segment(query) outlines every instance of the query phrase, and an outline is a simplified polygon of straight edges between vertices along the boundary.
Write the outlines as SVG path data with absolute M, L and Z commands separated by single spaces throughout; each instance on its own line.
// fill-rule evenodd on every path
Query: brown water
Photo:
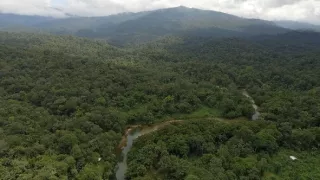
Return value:
M 126 145 L 123 147 L 122 152 L 122 158 L 123 158 L 121 162 L 119 162 L 117 166 L 118 168 L 116 172 L 116 179 L 119 180 L 124 180 L 125 178 L 125 174 L 127 170 L 127 157 L 128 153 L 132 147 L 133 145 L 133 141 L 138 138 L 138 137 L 142 135 L 140 130 L 138 129 L 136 129 L 132 132 L 130 131 L 127 136 L 126 139 Z
M 170 124 L 174 123 L 183 122 L 180 120 L 171 120 L 173 121 L 162 122 L 164 123 L 157 124 L 150 126 L 146 126 L 138 125 L 128 128 L 119 146 L 120 149 L 122 154 L 122 161 L 118 163 L 117 168 L 116 175 L 116 179 L 119 180 L 125 180 L 125 174 L 127 171 L 128 166 L 127 165 L 127 157 L 128 153 L 131 149 L 135 140 L 141 136 L 151 133 L 160 129 Z
M 254 99 L 250 96 L 246 90 L 244 90 L 243 93 L 243 95 L 247 97 L 248 99 L 249 97 L 249 101 L 250 100 L 255 111 L 255 112 L 252 117 L 252 120 L 258 120 L 261 114 L 260 113 L 258 110 L 258 107 L 255 103 Z

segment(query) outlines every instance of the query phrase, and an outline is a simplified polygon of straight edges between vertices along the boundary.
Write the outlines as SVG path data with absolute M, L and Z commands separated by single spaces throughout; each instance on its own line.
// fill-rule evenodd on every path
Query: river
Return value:
M 128 152 L 130 151 L 133 145 L 134 140 L 135 140 L 139 137 L 150 133 L 158 130 L 170 124 L 182 122 L 181 120 L 170 120 L 172 121 L 168 121 L 150 126 L 146 126 L 138 125 L 132 126 L 127 129 L 125 134 L 123 137 L 121 142 L 119 146 L 119 150 L 121 151 L 122 159 L 117 165 L 116 175 L 116 179 L 119 180 L 125 180 L 125 174 L 127 171 L 128 166 L 127 165 Z M 245 89 L 243 93 L 243 95 L 250 99 L 250 100 L 255 111 L 255 112 L 252 117 L 252 120 L 256 120 L 260 117 L 260 112 L 258 111 L 258 107 L 253 99 L 248 93 Z
M 153 132 L 173 123 L 178 123 L 183 121 L 179 120 L 170 120 L 172 121 L 168 121 L 150 126 L 139 126 L 141 125 L 132 126 L 127 129 L 125 134 L 119 146 L 120 151 L 121 149 L 122 160 L 118 163 L 116 173 L 116 179 L 119 180 L 125 180 L 125 174 L 127 170 L 127 159 L 128 153 L 131 149 L 133 145 L 134 140 L 135 140 L 139 137 Z
M 247 97 L 250 100 L 255 111 L 255 112 L 252 116 L 252 120 L 258 120 L 261 114 L 260 113 L 258 110 L 258 106 L 256 104 L 254 100 L 248 93 L 246 90 L 243 90 L 243 95 Z
M 132 147 L 133 145 L 133 141 L 138 138 L 138 137 L 142 135 L 140 130 L 139 129 L 135 129 L 133 130 L 129 130 L 126 138 L 126 142 L 125 145 L 122 150 L 122 161 L 118 163 L 117 168 L 118 168 L 116 172 L 116 179 L 119 180 L 124 180 L 125 178 L 125 174 L 127 170 L 127 157 L 128 153 Z

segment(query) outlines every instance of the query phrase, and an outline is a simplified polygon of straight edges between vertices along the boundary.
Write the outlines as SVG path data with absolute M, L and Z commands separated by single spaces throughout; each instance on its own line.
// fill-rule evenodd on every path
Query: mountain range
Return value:
M 224 180 L 228 179 L 261 180 L 320 179 L 320 32 L 316 32 L 317 26 L 304 23 L 283 21 L 275 22 L 253 19 L 247 19 L 219 12 L 179 7 L 138 13 L 126 13 L 104 17 L 76 17 L 71 15 L 62 19 L 49 17 L 0 14 L 0 180 L 30 179 L 111 180 Z
M 299 22 L 279 21 L 275 22 L 256 19 L 248 19 L 239 17 L 221 12 L 197 9 L 180 6 L 180 7 L 133 13 L 125 13 L 101 17 L 78 17 L 70 16 L 66 18 L 59 18 L 36 16 L 30 16 L 11 14 L 0 14 L 0 29 L 12 31 L 36 31 L 47 32 L 55 34 L 70 34 L 82 37 L 105 39 L 111 44 L 121 46 L 131 44 L 141 43 L 155 40 L 161 37 L 170 35 L 183 36 L 192 35 L 206 37 L 231 37 L 240 36 L 245 37 L 266 34 L 272 35 L 286 32 L 291 30 L 304 29 L 309 29 L 320 30 L 319 26 Z
M 277 25 L 284 28 L 295 30 L 313 30 L 319 32 L 320 32 L 320 25 L 316 25 L 308 23 L 295 21 L 275 21 L 276 25 Z

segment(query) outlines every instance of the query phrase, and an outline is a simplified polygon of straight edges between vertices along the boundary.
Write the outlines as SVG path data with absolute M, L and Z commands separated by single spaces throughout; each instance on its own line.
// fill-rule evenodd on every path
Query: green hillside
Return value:
M 25 33 L 0 32 L 0 180 L 23 179 L 73 179 L 86 180 L 115 179 L 119 157 L 118 147 L 127 128 L 136 125 L 149 125 L 176 119 L 179 123 L 169 124 L 164 128 L 141 137 L 134 141 L 133 148 L 129 153 L 126 179 L 209 179 L 316 179 L 320 176 L 316 168 L 311 171 L 306 165 L 319 167 L 318 154 L 320 138 L 320 63 L 320 35 L 313 32 L 296 31 L 283 34 L 256 36 L 249 38 L 221 38 L 183 34 L 179 36 L 165 36 L 157 41 L 129 48 L 117 48 L 108 44 L 102 40 L 95 40 L 70 36 L 59 36 Z M 250 121 L 255 112 L 251 100 L 243 95 L 244 89 L 251 95 L 261 114 L 258 120 Z M 290 156 L 298 157 L 298 161 L 291 161 Z M 295 173 L 294 168 L 299 168 L 299 173 Z
M 293 21 L 276 21 L 275 23 L 279 26 L 285 28 L 295 30 L 313 30 L 319 32 L 320 30 L 320 26 L 318 25 L 316 25 L 308 23 Z
M 165 36 L 172 35 L 178 36 L 182 34 L 200 35 L 204 34 L 214 37 L 218 37 L 251 36 L 263 34 L 277 34 L 287 32 L 288 30 L 278 26 L 272 22 L 255 19 L 247 19 L 220 12 L 183 7 L 170 8 L 151 11 L 134 13 L 125 13 L 102 17 L 72 17 L 56 19 L 52 18 L 33 16 L 25 16 L 0 14 L 0 19 L 5 19 L 0 26 L 0 28 L 11 31 L 16 31 L 20 32 L 24 30 L 30 32 L 49 32 L 55 34 L 66 34 L 98 39 L 105 39 L 111 44 L 118 46 L 134 45 L 148 42 L 156 40 Z
M 308 32 L 291 32 L 286 34 L 274 36 L 262 36 L 251 39 L 226 39 L 218 40 L 214 39 L 189 37 L 166 46 L 164 44 L 166 40 L 144 47 L 146 52 L 153 50 L 152 57 L 154 61 L 173 61 L 181 64 L 181 72 L 185 77 L 196 76 L 201 80 L 212 76 L 211 71 L 218 68 L 221 72 L 219 77 L 230 77 L 239 89 L 246 88 L 258 105 L 261 112 L 260 120 L 251 122 L 240 120 L 222 121 L 218 118 L 200 118 L 182 123 L 178 123 L 138 139 L 129 155 L 129 169 L 126 175 L 131 179 L 206 179 L 210 180 L 227 179 L 317 179 L 319 175 L 317 168 L 310 170 L 311 165 L 317 167 L 320 131 L 319 97 L 319 82 L 320 74 L 318 70 L 320 66 L 318 59 L 320 50 L 318 33 Z M 229 82 L 213 77 L 206 80 L 212 82 L 225 82 L 227 87 L 232 86 Z M 182 62 L 186 61 L 193 65 L 186 69 Z M 289 156 L 294 156 L 299 159 L 294 162 Z
M 229 37 L 241 35 L 244 36 L 263 34 L 274 34 L 286 32 L 286 29 L 278 27 L 271 22 L 261 20 L 247 19 L 219 12 L 182 7 L 163 9 L 144 13 L 144 14 L 139 13 L 131 15 L 133 18 L 119 23 L 115 22 L 114 24 L 105 24 L 93 30 L 91 27 L 86 29 L 79 30 L 76 34 L 82 36 L 89 37 L 104 38 L 108 39 L 111 43 L 118 45 L 133 44 L 151 41 L 166 35 L 179 35 L 182 33 L 187 33 L 190 31 L 196 33 L 197 35 L 201 35 L 201 30 L 210 28 L 211 35 L 219 34 L 220 30 L 226 31 L 230 32 L 226 35 Z

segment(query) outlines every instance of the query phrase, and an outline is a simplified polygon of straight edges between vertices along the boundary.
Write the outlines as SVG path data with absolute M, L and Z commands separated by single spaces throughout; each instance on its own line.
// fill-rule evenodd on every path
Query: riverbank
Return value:
M 183 122 L 183 120 L 169 120 L 164 122 L 151 125 L 136 125 L 128 126 L 125 131 L 124 135 L 123 135 L 118 147 L 118 149 L 122 149 L 121 150 L 127 145 L 127 141 L 128 135 L 134 131 L 135 130 L 139 129 L 141 135 L 140 136 L 151 133 L 152 132 L 156 131 L 164 127 L 173 123 Z
M 252 120 L 258 120 L 261 114 L 260 113 L 258 110 L 258 106 L 256 104 L 254 100 L 249 94 L 246 90 L 245 91 L 244 89 L 242 94 L 249 99 L 252 104 L 253 109 L 254 107 L 255 112 L 252 116 Z
M 154 132 L 174 123 L 181 123 L 186 121 L 188 120 L 170 120 L 162 122 L 151 125 L 132 125 L 127 127 L 121 140 L 117 149 L 118 153 L 122 155 L 122 161 L 118 163 L 117 167 L 116 176 L 117 180 L 123 180 L 125 179 L 125 175 L 127 168 L 127 156 L 133 145 L 134 140 L 140 137 L 141 136 Z M 252 120 L 256 120 L 259 118 L 260 114 L 258 111 L 258 107 L 253 99 L 248 93 L 245 89 L 243 93 L 243 95 L 250 99 L 250 100 L 255 111 L 255 113 L 252 117 Z M 232 121 L 236 122 L 240 122 L 244 120 L 242 119 L 238 119 L 234 120 L 229 120 L 226 122 Z M 215 120 L 222 121 L 226 121 L 225 119 L 221 118 L 214 118 Z M 209 119 L 207 118 L 198 118 L 201 119 Z
M 168 121 L 152 125 L 134 125 L 127 127 L 127 128 L 121 141 L 118 147 L 118 152 L 121 153 L 122 159 L 123 160 L 119 162 L 117 166 L 116 177 L 117 180 L 124 180 L 125 178 L 125 174 L 127 170 L 127 156 L 133 145 L 134 140 L 140 137 L 141 136 L 154 132 L 174 123 L 179 123 L 184 121 L 181 120 L 172 120 Z

